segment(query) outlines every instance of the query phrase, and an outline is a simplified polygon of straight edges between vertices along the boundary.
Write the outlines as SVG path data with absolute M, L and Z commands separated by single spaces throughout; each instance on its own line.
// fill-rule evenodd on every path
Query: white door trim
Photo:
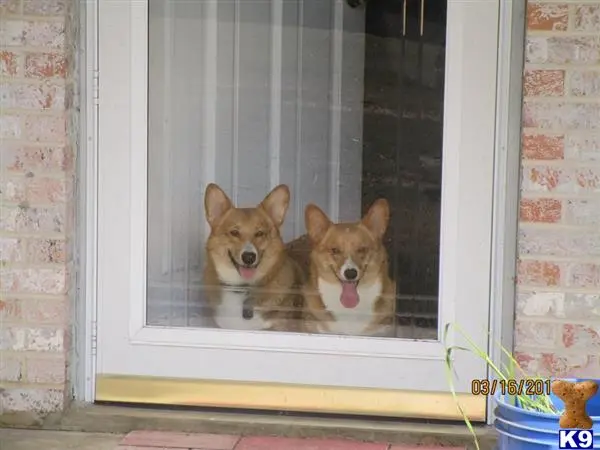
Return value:
M 513 348 L 515 288 L 519 207 L 521 124 L 524 50 L 525 46 L 525 28 L 526 2 L 514 1 L 503 1 L 500 5 L 497 102 L 495 168 L 492 249 L 492 261 L 490 299 L 497 299 L 490 304 L 490 340 L 488 346 L 488 354 L 499 367 L 500 361 L 508 363 L 498 344 L 509 350 Z M 487 408 L 487 423 L 491 425 L 495 418 L 493 412 L 493 399 L 489 396 Z M 488 367 L 488 376 L 492 375 Z
M 73 200 L 76 204 L 76 248 L 76 283 L 72 299 L 74 312 L 69 319 L 74 321 L 72 328 L 71 366 L 70 377 L 73 398 L 78 401 L 91 402 L 95 400 L 97 305 L 97 251 L 98 245 L 97 234 L 98 212 L 97 190 L 98 186 L 98 110 L 97 106 L 98 80 L 98 48 L 99 44 L 98 23 L 98 0 L 89 0 L 85 2 L 79 2 L 80 46 L 79 82 L 80 94 L 80 135 L 76 170 L 78 189 Z
M 90 0 L 81 9 L 82 45 L 86 50 L 85 65 L 82 60 L 80 77 L 82 97 L 81 129 L 82 135 L 78 172 L 80 187 L 78 201 L 83 207 L 78 209 L 79 255 L 79 280 L 76 310 L 80 311 L 76 319 L 80 326 L 76 327 L 73 351 L 77 378 L 82 381 L 74 384 L 75 399 L 90 402 L 94 400 L 95 382 L 95 337 L 97 298 L 96 284 L 98 269 L 96 264 L 98 207 L 97 200 L 97 148 L 98 144 L 97 113 L 93 94 L 97 81 L 98 21 L 98 0 Z M 495 210 L 493 250 L 494 266 L 499 270 L 494 277 L 492 288 L 493 298 L 502 299 L 494 304 L 490 312 L 490 324 L 494 338 L 499 337 L 503 343 L 512 340 L 513 316 L 509 314 L 514 302 L 511 286 L 514 274 L 514 252 L 504 250 L 516 247 L 516 218 L 518 214 L 518 188 L 506 194 L 502 186 L 516 186 L 519 172 L 518 141 L 520 134 L 520 122 L 515 111 L 520 112 L 520 87 L 517 82 L 521 77 L 522 65 L 515 56 L 524 45 L 522 26 L 524 15 L 523 8 L 510 2 L 501 2 L 501 26 L 499 60 L 499 81 L 498 92 L 509 92 L 511 101 L 498 103 L 497 142 L 500 149 L 504 143 L 505 152 L 497 152 L 494 197 Z

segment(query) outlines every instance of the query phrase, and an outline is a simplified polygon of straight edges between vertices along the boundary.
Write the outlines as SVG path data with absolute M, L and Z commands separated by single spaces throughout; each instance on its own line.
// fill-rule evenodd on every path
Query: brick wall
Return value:
M 78 21 L 75 0 L 0 0 L 0 173 L 0 411 L 4 418 L 27 411 L 45 414 L 62 408 L 69 396 L 66 381 L 68 354 L 71 282 L 69 266 L 72 259 L 71 238 L 74 231 L 72 183 L 74 162 L 73 153 L 77 124 L 73 112 L 77 101 L 76 62 L 74 49 Z
M 520 213 L 518 289 L 515 343 L 519 360 L 532 373 L 600 377 L 600 206 L 600 39 L 600 2 L 530 1 L 528 5 L 528 21 L 524 83 L 522 199 Z

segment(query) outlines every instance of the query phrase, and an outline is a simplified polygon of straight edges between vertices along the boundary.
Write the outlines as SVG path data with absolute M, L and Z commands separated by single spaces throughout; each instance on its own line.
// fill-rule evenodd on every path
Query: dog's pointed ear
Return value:
M 290 201 L 290 192 L 288 187 L 282 184 L 274 188 L 265 198 L 260 205 L 266 212 L 277 227 L 281 226 L 284 220 Z
M 217 185 L 213 183 L 210 183 L 205 190 L 205 199 L 204 199 L 206 219 L 211 227 L 212 229 L 217 225 L 224 214 L 232 208 L 232 202 L 222 189 Z
M 381 239 L 386 232 L 390 216 L 389 203 L 384 199 L 382 198 L 375 201 L 362 220 L 363 225 L 369 229 L 377 239 Z
M 317 206 L 313 204 L 308 204 L 305 210 L 305 224 L 307 231 L 309 237 L 313 243 L 317 243 L 321 241 L 332 224 L 327 215 Z

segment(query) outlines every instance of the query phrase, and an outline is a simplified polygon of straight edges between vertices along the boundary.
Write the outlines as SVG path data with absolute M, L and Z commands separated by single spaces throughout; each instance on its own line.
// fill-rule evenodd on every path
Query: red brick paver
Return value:
M 153 431 L 134 431 L 126 436 L 116 450 L 176 450 L 180 449 L 193 450 L 437 450 L 443 448 L 436 446 L 415 446 L 393 445 L 385 443 L 371 443 L 339 439 L 311 439 L 256 436 L 241 437 L 232 435 L 194 434 Z M 461 447 L 444 447 L 444 450 L 466 450 Z
M 419 446 L 410 446 L 396 445 L 392 445 L 389 450 L 437 450 L 441 449 L 446 450 L 466 450 L 465 447 L 447 447 Z
M 125 446 L 147 448 L 176 449 L 227 450 L 233 450 L 236 444 L 239 440 L 239 436 L 210 434 L 195 434 L 153 431 L 135 431 L 128 434 L 121 443 L 121 447 Z
M 235 448 L 237 450 L 328 450 L 388 450 L 389 445 L 384 443 L 368 443 L 356 441 L 344 440 L 318 439 L 298 439 L 271 437 L 252 436 L 248 437 L 243 437 Z

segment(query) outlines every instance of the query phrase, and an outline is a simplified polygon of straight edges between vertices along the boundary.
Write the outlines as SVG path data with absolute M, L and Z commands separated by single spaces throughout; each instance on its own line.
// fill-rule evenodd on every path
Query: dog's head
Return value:
M 359 222 L 334 224 L 321 209 L 312 204 L 307 206 L 305 213 L 306 228 L 312 243 L 312 249 L 311 258 L 318 271 L 319 277 L 329 282 L 340 281 L 344 287 L 354 287 L 364 281 L 370 281 L 380 273 L 382 266 L 387 260 L 387 255 L 382 243 L 382 239 L 389 223 L 389 209 L 388 202 L 384 199 L 379 199 L 371 207 L 365 216 Z
M 215 184 L 210 184 L 205 191 L 205 210 L 206 218 L 211 228 L 211 233 L 207 241 L 207 251 L 215 266 L 219 277 L 223 283 L 235 285 L 256 284 L 277 264 L 284 249 L 279 230 L 283 222 L 289 205 L 290 193 L 287 186 L 279 185 L 270 192 L 260 204 L 255 207 L 243 208 L 235 207 L 222 189 Z

